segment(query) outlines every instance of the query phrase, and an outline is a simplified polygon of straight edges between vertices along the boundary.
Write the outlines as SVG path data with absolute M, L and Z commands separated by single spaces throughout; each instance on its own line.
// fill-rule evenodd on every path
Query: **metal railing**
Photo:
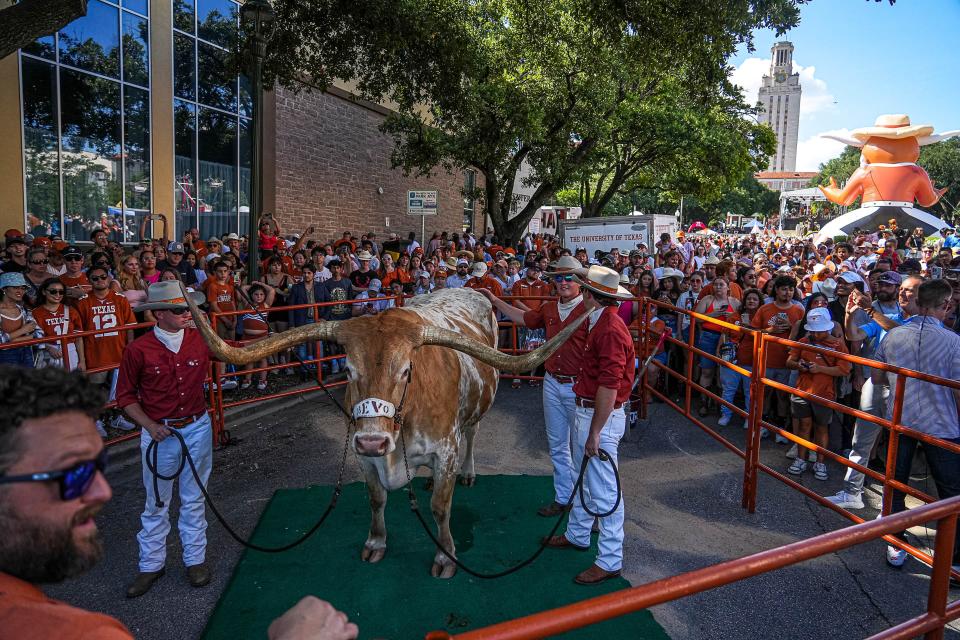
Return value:
M 880 538 L 924 522 L 937 521 L 935 555 L 926 612 L 873 636 L 871 640 L 888 640 L 912 638 L 922 634 L 929 640 L 941 640 L 946 624 L 960 617 L 960 601 L 948 604 L 950 565 L 960 503 L 960 496 L 894 515 L 831 532 L 812 538 L 645 584 L 577 602 L 569 605 L 454 635 L 444 631 L 433 631 L 424 636 L 429 640 L 529 640 L 556 635 L 763 574 Z

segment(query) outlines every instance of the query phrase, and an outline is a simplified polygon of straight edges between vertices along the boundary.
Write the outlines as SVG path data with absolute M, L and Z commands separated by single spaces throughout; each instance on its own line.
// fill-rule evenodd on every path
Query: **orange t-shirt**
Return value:
M 136 318 L 125 296 L 110 290 L 102 300 L 91 293 L 77 302 L 76 309 L 81 325 L 85 331 L 108 329 L 136 324 Z M 126 331 L 118 330 L 84 337 L 84 351 L 86 364 L 89 369 L 119 364 L 126 344 Z
M 236 306 L 235 283 L 231 280 L 227 280 L 227 282 L 222 284 L 214 278 L 209 278 L 203 282 L 202 287 L 206 295 L 206 299 L 208 303 L 216 303 L 221 311 L 236 311 Z
M 474 277 L 468 280 L 464 286 L 467 288 L 478 289 L 489 289 L 496 297 L 502 297 L 503 293 L 501 285 L 493 278 L 489 274 L 485 274 L 482 278 L 478 278 Z
M 807 392 L 829 400 L 835 400 L 835 376 L 823 373 L 810 373 L 801 369 L 796 386 L 799 390 Z M 845 360 L 828 356 L 801 348 L 791 348 L 789 351 L 790 357 L 799 360 L 815 363 L 821 366 L 839 366 L 844 376 L 851 371 L 851 363 Z M 807 335 L 798 341 L 803 344 L 814 344 L 820 347 L 829 348 L 843 354 L 849 353 L 844 340 L 829 338 L 821 343 L 813 343 Z
M 83 610 L 49 598 L 33 585 L 0 571 L 0 620 L 2 624 L 0 635 L 5 638 L 29 639 L 34 638 L 56 638 L 62 640 L 93 638 L 100 640 L 134 640 L 125 626 L 110 616 Z
M 770 326 L 769 320 L 778 314 L 784 313 L 791 327 L 801 320 L 804 316 L 804 310 L 801 306 L 792 304 L 788 309 L 781 309 L 774 303 L 767 303 L 759 308 L 752 321 L 752 326 L 757 329 L 766 329 Z M 782 345 L 768 342 L 765 349 L 767 356 L 766 367 L 780 369 L 785 368 L 788 354 L 788 348 Z M 790 332 L 789 328 L 782 333 L 773 333 L 776 337 L 785 339 L 789 338 Z
M 80 322 L 76 309 L 67 316 L 64 312 L 66 308 L 62 303 L 56 311 L 50 311 L 42 306 L 35 308 L 32 313 L 37 324 L 43 331 L 45 336 L 61 336 L 80 331 Z
M 550 296 L 554 295 L 551 285 L 539 279 L 530 284 L 526 277 L 514 283 L 511 290 L 511 295 L 516 296 Z M 531 310 L 538 310 L 547 300 L 535 300 L 524 300 L 520 301 Z

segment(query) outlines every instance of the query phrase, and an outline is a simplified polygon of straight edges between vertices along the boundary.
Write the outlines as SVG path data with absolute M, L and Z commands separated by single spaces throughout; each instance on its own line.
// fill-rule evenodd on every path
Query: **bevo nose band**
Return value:
M 354 419 L 365 418 L 376 418 L 380 417 L 387 418 L 393 418 L 396 413 L 395 407 L 391 402 L 375 398 L 367 398 L 354 405 L 352 413 Z

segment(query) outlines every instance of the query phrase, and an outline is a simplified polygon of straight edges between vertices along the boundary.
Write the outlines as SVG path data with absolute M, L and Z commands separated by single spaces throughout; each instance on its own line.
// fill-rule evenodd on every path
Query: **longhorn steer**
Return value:
M 366 562 L 379 562 L 386 551 L 385 506 L 388 492 L 408 484 L 407 463 L 413 475 L 421 464 L 433 470 L 433 492 L 431 507 L 441 544 L 453 556 L 455 552 L 449 521 L 454 482 L 461 467 L 460 451 L 464 444 L 462 483 L 470 486 L 475 480 L 473 448 L 478 422 L 494 401 L 500 369 L 513 372 L 530 371 L 547 359 L 577 328 L 586 315 L 539 349 L 523 356 L 509 356 L 496 350 L 498 329 L 489 300 L 472 289 L 448 289 L 412 298 L 403 306 L 375 315 L 339 322 L 322 322 L 292 329 L 243 348 L 231 348 L 214 333 L 203 313 L 191 302 L 191 311 L 212 352 L 222 360 L 243 365 L 304 342 L 320 340 L 334 341 L 345 347 L 348 377 L 345 402 L 352 408 L 356 430 L 352 444 L 365 475 L 372 515 L 369 533 L 360 557 Z M 431 571 L 433 577 L 453 577 L 457 566 L 438 550 Z M 393 416 L 402 401 L 402 426 Z M 398 440 L 402 428 L 407 460 Z

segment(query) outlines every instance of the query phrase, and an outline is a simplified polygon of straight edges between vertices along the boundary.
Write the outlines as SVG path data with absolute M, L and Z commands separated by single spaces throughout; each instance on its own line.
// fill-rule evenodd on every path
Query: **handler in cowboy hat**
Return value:
M 152 311 L 157 320 L 155 327 L 132 342 L 124 351 L 120 365 L 117 387 L 117 403 L 141 428 L 141 450 L 146 501 L 141 518 L 142 528 L 137 537 L 139 548 L 139 571 L 125 594 L 131 598 L 144 595 L 165 572 L 166 540 L 170 528 L 168 507 L 172 496 L 173 481 L 157 480 L 159 496 L 155 495 L 153 477 L 146 465 L 146 450 L 152 440 L 158 443 L 157 472 L 166 476 L 176 472 L 181 455 L 180 442 L 170 435 L 175 428 L 183 437 L 205 488 L 212 468 L 212 430 L 204 392 L 204 383 L 209 371 L 209 351 L 199 332 L 189 326 L 191 317 L 185 296 L 189 295 L 198 304 L 205 302 L 204 294 L 197 292 L 186 293 L 178 281 L 164 281 L 149 286 L 147 302 L 139 308 Z M 190 584 L 197 588 L 210 583 L 211 573 L 205 562 L 206 528 L 204 497 L 189 469 L 179 479 L 180 512 L 178 522 L 184 562 Z
M 624 433 L 626 420 L 623 405 L 628 400 L 633 384 L 635 368 L 635 352 L 632 338 L 625 324 L 618 315 L 619 302 L 631 298 L 632 294 L 619 284 L 619 275 L 615 270 L 600 266 L 591 266 L 584 274 L 573 274 L 573 281 L 579 283 L 589 318 L 586 340 L 583 344 L 576 382 L 573 387 L 576 409 L 571 429 L 573 444 L 573 462 L 578 465 L 585 455 L 589 459 L 584 477 L 584 494 L 588 504 L 581 503 L 579 492 L 575 498 L 565 534 L 546 539 L 546 544 L 552 548 L 588 550 L 594 517 L 587 513 L 585 506 L 595 513 L 606 513 L 617 501 L 616 479 L 612 466 L 605 460 L 595 460 L 602 448 L 615 464 L 618 459 L 618 444 Z M 620 575 L 622 569 L 624 506 L 621 498 L 613 514 L 599 519 L 598 555 L 595 563 L 574 578 L 575 582 L 586 585 L 596 584 Z
M 580 365 L 579 361 L 587 336 L 586 324 L 582 325 L 544 364 L 543 408 L 547 439 L 553 469 L 554 497 L 550 503 L 539 508 L 537 514 L 546 518 L 559 515 L 569 501 L 577 475 L 580 458 L 572 459 L 570 439 L 572 425 L 576 412 L 575 396 L 573 388 Z M 570 256 L 563 256 L 552 265 L 553 270 L 545 275 L 552 277 L 560 301 L 549 300 L 533 309 L 525 307 L 521 308 L 501 299 L 485 289 L 480 290 L 509 320 L 529 329 L 545 329 L 545 340 L 551 339 L 586 312 L 579 284 L 572 276 L 587 273 L 579 261 Z

